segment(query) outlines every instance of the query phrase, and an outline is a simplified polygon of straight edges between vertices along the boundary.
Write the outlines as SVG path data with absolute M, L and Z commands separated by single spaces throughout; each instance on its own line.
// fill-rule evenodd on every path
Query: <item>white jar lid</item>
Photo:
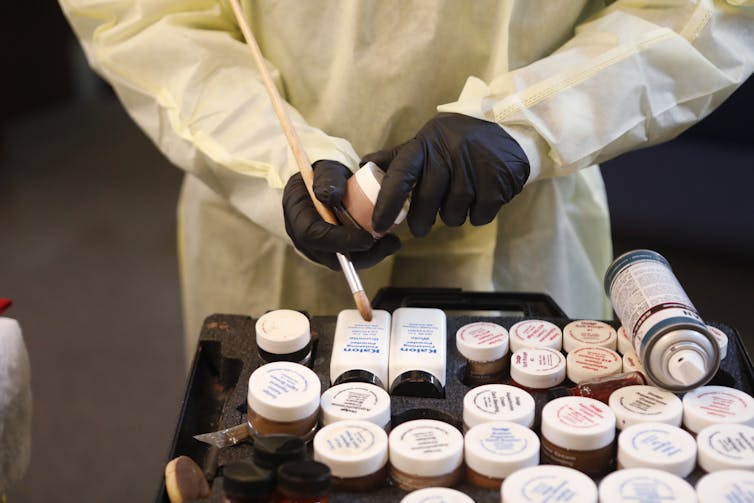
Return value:
M 485 362 L 495 361 L 501 358 L 508 352 L 509 338 L 507 330 L 503 327 L 497 324 L 488 322 L 476 322 L 462 326 L 456 333 L 456 345 L 458 350 L 464 358 L 472 361 Z
M 569 323 L 563 330 L 563 348 L 566 352 L 570 352 L 580 347 L 586 347 L 597 346 L 615 350 L 617 342 L 617 332 L 613 327 L 604 322 L 592 320 L 579 320 Z
M 423 477 L 434 477 L 450 473 L 459 467 L 463 460 L 463 452 L 464 444 L 462 434 L 454 427 L 438 420 L 421 419 L 405 422 L 392 429 L 389 438 L 389 456 L 391 465 L 396 469 L 407 474 Z
M 684 414 L 683 423 L 686 428 L 695 433 L 712 424 L 733 423 L 745 424 L 754 427 L 754 398 L 747 394 L 737 389 L 721 386 L 704 386 L 686 393 L 683 398 Z
M 620 326 L 617 332 L 617 346 L 618 352 L 624 355 L 630 352 L 634 352 L 634 348 L 628 333 L 625 328 L 626 327 Z
M 313 414 L 319 408 L 321 384 L 317 375 L 306 366 L 290 362 L 273 362 L 260 367 L 253 372 L 249 379 L 247 400 L 249 405 L 256 413 L 269 420 L 281 422 L 291 422 L 303 419 Z
M 631 351 L 624 354 L 622 358 L 622 364 L 623 372 L 639 372 L 643 375 L 646 375 L 643 365 L 642 365 L 638 356 L 635 352 Z
M 614 391 L 609 398 L 609 405 L 616 417 L 617 428 L 622 430 L 639 423 L 655 422 L 668 424 L 677 427 L 682 424 L 683 406 L 681 400 L 673 393 L 653 386 L 645 385 L 632 385 Z
M 352 478 L 365 476 L 376 472 L 386 464 L 388 459 L 388 440 L 386 432 L 378 426 L 370 422 L 355 420 L 348 420 L 334 423 L 321 428 L 316 434 L 313 441 L 314 459 L 327 465 L 330 469 L 333 476 L 343 478 Z
M 353 382 L 340 384 L 329 388 L 322 395 L 320 400 L 321 414 L 321 423 L 325 425 L 344 420 L 362 420 L 371 422 L 382 428 L 387 427 L 391 420 L 390 397 L 386 391 L 378 386 L 366 383 Z
M 726 334 L 719 329 L 711 326 L 707 325 L 707 327 L 717 342 L 720 352 L 720 358 L 721 360 L 725 358 L 727 354 L 728 338 Z
M 754 427 L 738 424 L 719 424 L 708 426 L 699 432 L 696 439 L 698 446 L 698 463 L 705 471 L 710 472 L 729 469 L 735 469 L 754 470 Z
M 480 424 L 470 429 L 465 436 L 465 443 L 464 454 L 467 467 L 484 476 L 489 477 L 503 479 L 520 469 L 538 465 L 539 461 L 540 441 L 536 434 L 528 428 L 508 421 L 499 421 Z
M 495 421 L 510 421 L 529 428 L 533 426 L 535 415 L 535 401 L 531 394 L 518 387 L 500 384 L 489 384 L 476 387 L 468 391 L 464 397 L 463 410 L 463 422 L 469 429 L 483 423 Z
M 512 474 L 504 480 L 501 489 L 501 503 L 519 503 L 530 502 L 535 503 L 562 501 L 585 503 L 597 503 L 598 499 L 597 487 L 594 481 L 582 472 L 564 466 L 550 465 L 541 465 L 522 469 Z
M 567 375 L 570 380 L 577 384 L 586 380 L 599 378 L 614 375 L 621 373 L 623 366 L 621 356 L 616 352 L 607 348 L 595 346 L 574 348 L 567 356 Z
M 648 468 L 630 468 L 616 471 L 608 475 L 600 482 L 599 489 L 600 503 L 638 503 L 642 502 L 693 503 L 696 499 L 696 492 L 690 484 L 680 477 L 664 471 Z
M 714 503 L 727 502 L 750 503 L 754 501 L 754 472 L 746 470 L 723 470 L 704 475 L 697 483 L 696 490 L 699 503 Z
M 697 449 L 696 442 L 690 434 L 680 428 L 663 423 L 639 423 L 625 429 L 620 433 L 618 441 L 618 464 L 624 468 L 635 468 L 642 467 L 659 469 L 681 477 L 686 477 L 693 471 L 696 461 L 696 455 Z
M 581 451 L 598 449 L 609 445 L 615 439 L 615 416 L 607 405 L 594 399 L 575 396 L 568 396 L 552 400 L 545 405 L 542 411 L 541 428 L 542 436 L 552 443 L 563 448 Z
M 400 503 L 474 503 L 473 499 L 467 495 L 457 490 L 443 487 L 431 487 L 413 491 L 400 500 Z
M 264 351 L 275 354 L 289 354 L 303 349 L 311 340 L 310 325 L 308 318 L 303 314 L 297 311 L 285 309 L 281 309 L 268 312 L 260 317 L 256 322 L 255 329 L 257 346 Z
M 510 347 L 511 351 L 516 351 L 523 348 L 540 348 L 545 347 L 560 351 L 562 344 L 562 333 L 559 327 L 548 321 L 531 319 L 533 320 L 523 320 L 513 325 L 510 330 Z
M 513 380 L 525 387 L 536 389 L 546 389 L 562 383 L 566 375 L 566 359 L 559 351 L 547 348 L 523 348 L 512 354 L 510 373 Z

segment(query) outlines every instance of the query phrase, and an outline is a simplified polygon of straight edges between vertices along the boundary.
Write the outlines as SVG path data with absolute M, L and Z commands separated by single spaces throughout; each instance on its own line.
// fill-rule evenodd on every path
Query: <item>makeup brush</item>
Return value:
M 237 0 L 230 0 L 234 14 L 253 57 L 280 124 L 284 132 L 312 201 L 317 211 L 325 222 L 335 225 L 340 225 L 331 210 L 317 199 L 313 191 L 313 170 L 298 136 L 288 115 L 278 91 L 273 82 L 256 40 L 244 16 Z M 337 253 L 337 258 L 353 295 L 356 306 L 363 319 L 370 322 L 372 318 L 372 309 L 359 277 L 351 261 L 342 254 Z

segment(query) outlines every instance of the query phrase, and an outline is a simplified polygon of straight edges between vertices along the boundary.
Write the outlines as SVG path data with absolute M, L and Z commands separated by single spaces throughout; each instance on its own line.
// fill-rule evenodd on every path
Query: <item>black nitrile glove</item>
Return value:
M 373 225 L 375 232 L 384 232 L 390 227 L 399 213 L 407 197 L 412 195 L 407 219 L 411 232 L 416 236 L 424 236 L 430 231 L 438 212 L 447 226 L 461 226 L 468 217 L 472 225 L 483 225 L 491 222 L 502 206 L 520 192 L 529 176 L 530 170 L 528 159 L 518 143 L 498 124 L 455 113 L 440 113 L 427 122 L 413 139 L 393 149 L 376 152 L 364 157 L 363 162 L 373 161 L 386 172 L 375 207 Z
M 337 251 L 349 257 L 356 268 L 364 268 L 373 266 L 389 255 L 395 253 L 400 247 L 400 240 L 390 233 L 377 241 L 366 231 L 343 225 L 332 225 L 324 221 L 319 215 L 311 200 L 301 175 L 297 173 L 288 180 L 283 195 L 283 207 L 286 231 L 296 248 L 310 259 L 334 270 L 340 270 L 340 266 L 335 255 Z M 347 178 L 351 176 L 350 170 L 337 161 L 322 160 L 314 163 L 314 191 L 318 199 L 328 205 L 340 204 L 345 190 Z

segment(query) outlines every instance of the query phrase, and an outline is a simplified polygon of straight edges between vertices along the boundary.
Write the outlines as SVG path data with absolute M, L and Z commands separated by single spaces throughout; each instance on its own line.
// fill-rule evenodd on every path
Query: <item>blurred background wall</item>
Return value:
M 32 466 L 25 480 L 9 493 L 11 503 L 49 501 L 150 501 L 156 494 L 184 389 L 179 296 L 175 247 L 175 208 L 182 174 L 167 163 L 123 111 L 108 88 L 88 68 L 79 47 L 55 2 L 12 2 L 2 33 L 4 64 L 0 124 L 0 295 L 16 300 L 9 314 L 21 321 L 31 355 L 35 401 Z M 611 209 L 616 254 L 637 247 L 654 248 L 666 256 L 704 318 L 736 326 L 747 343 L 754 342 L 754 264 L 754 140 L 754 81 L 750 81 L 711 117 L 668 144 L 631 153 L 603 165 Z

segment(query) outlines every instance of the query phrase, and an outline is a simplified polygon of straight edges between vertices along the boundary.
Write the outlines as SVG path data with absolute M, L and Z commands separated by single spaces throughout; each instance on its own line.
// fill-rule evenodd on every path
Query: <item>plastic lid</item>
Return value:
M 668 372 L 673 378 L 685 386 L 690 386 L 704 378 L 707 372 L 704 360 L 698 352 L 691 350 L 682 350 L 675 353 L 668 362 Z
M 614 441 L 615 433 L 615 416 L 607 405 L 594 399 L 575 396 L 553 399 L 545 405 L 542 411 L 542 421 L 541 428 L 542 436 L 552 443 L 563 448 L 582 451 L 592 450 L 602 448 Z
M 754 427 L 738 424 L 720 424 L 709 426 L 700 431 L 697 437 L 698 451 L 698 463 L 705 471 L 710 472 L 729 469 L 735 469 L 754 470 Z
M 407 474 L 423 477 L 431 477 L 443 475 L 451 472 L 460 466 L 463 460 L 464 443 L 462 434 L 455 428 L 449 424 L 436 420 L 423 419 L 405 422 L 394 428 L 389 435 L 389 456 L 391 465 L 396 469 Z
M 509 332 L 510 336 L 510 347 L 511 351 L 516 351 L 523 348 L 540 348 L 544 347 L 560 351 L 562 344 L 562 333 L 559 327 L 547 321 L 534 319 L 520 321 L 512 326 Z
M 722 386 L 704 386 L 686 393 L 683 398 L 684 415 L 683 424 L 690 431 L 697 433 L 707 426 L 714 424 L 731 423 L 736 423 L 754 426 L 754 398 L 747 394 L 736 389 Z
M 297 460 L 303 460 L 306 456 L 306 442 L 301 438 L 293 435 L 281 434 L 273 434 L 269 435 L 261 435 L 254 437 L 252 460 L 260 467 L 273 470 L 285 462 Z
M 696 499 L 695 489 L 687 482 L 678 476 L 659 470 L 648 468 L 633 468 L 616 471 L 606 476 L 601 482 L 599 488 L 600 503 L 620 503 L 663 502 L 693 503 Z
M 579 320 L 568 323 L 563 330 L 563 348 L 566 352 L 570 352 L 580 347 L 588 347 L 597 346 L 615 350 L 617 342 L 617 332 L 613 327 L 604 322 L 592 320 Z
M 621 356 L 616 352 L 610 349 L 602 347 L 593 346 L 591 347 L 579 347 L 572 350 L 567 356 L 567 375 L 570 380 L 577 384 L 587 380 L 599 378 L 614 375 L 621 373 L 623 368 Z
M 616 424 L 618 429 L 625 429 L 635 424 L 651 422 L 663 423 L 678 427 L 682 424 L 683 406 L 681 400 L 673 393 L 653 386 L 645 385 L 634 385 L 618 389 L 609 396 L 609 405 L 616 417 Z
M 618 464 L 624 468 L 633 468 L 642 467 L 659 469 L 681 477 L 688 476 L 695 467 L 697 447 L 694 438 L 687 432 L 677 427 L 662 423 L 639 423 L 624 429 L 619 436 L 618 443 Z
M 513 380 L 523 386 L 535 389 L 546 389 L 562 383 L 566 375 L 566 358 L 558 351 L 547 348 L 524 348 L 512 354 L 510 373 Z
M 618 352 L 624 355 L 630 352 L 635 352 L 633 345 L 626 329 L 622 325 L 617 332 L 617 346 Z
M 378 167 L 375 163 L 370 161 L 364 164 L 354 175 L 361 189 L 372 204 L 376 204 L 377 199 L 385 173 L 383 170 Z M 397 217 L 394 223 L 399 224 L 406 218 L 410 201 L 411 200 L 407 199 Z
M 390 397 L 384 389 L 375 385 L 359 383 L 347 383 L 337 385 L 330 388 L 323 393 L 320 400 L 321 414 L 321 423 L 325 425 L 344 420 L 362 420 L 371 422 L 382 428 L 387 427 L 391 420 Z
M 488 384 L 471 389 L 464 397 L 463 408 L 463 422 L 469 428 L 486 422 L 499 421 L 510 421 L 529 428 L 533 426 L 535 415 L 535 401 L 531 394 L 518 387 L 500 384 Z
M 456 345 L 459 352 L 467 359 L 472 361 L 487 362 L 497 360 L 503 357 L 508 351 L 509 338 L 507 330 L 498 324 L 487 322 L 477 322 L 463 325 L 456 333 Z
M 502 503 L 546 502 L 565 501 L 583 503 L 597 503 L 598 499 L 597 487 L 594 481 L 586 475 L 574 469 L 563 466 L 549 465 L 541 465 L 522 469 L 512 474 L 504 480 L 501 489 L 501 499 Z
M 707 325 L 707 327 L 717 342 L 719 347 L 721 360 L 725 358 L 727 354 L 728 338 L 726 334 L 721 330 L 711 326 Z
M 467 467 L 484 476 L 502 479 L 507 477 L 517 470 L 539 464 L 540 441 L 536 434 L 528 428 L 508 421 L 499 421 L 480 424 L 470 429 L 465 436 L 464 456 Z
M 283 422 L 292 422 L 306 418 L 318 410 L 319 406 L 321 385 L 318 376 L 310 369 L 302 365 L 290 362 L 273 362 L 260 367 L 250 375 L 248 389 L 248 404 L 256 413 L 269 420 Z
M 400 396 L 411 396 L 429 398 L 444 398 L 444 387 L 441 381 L 432 373 L 421 370 L 409 370 L 397 376 L 393 381 L 390 388 L 390 394 Z
M 722 470 L 703 476 L 697 483 L 696 489 L 699 503 L 712 503 L 729 502 L 750 503 L 754 501 L 754 472 L 746 470 Z
M 315 461 L 308 460 L 304 461 L 294 461 L 285 463 L 278 468 L 277 475 L 277 480 L 278 488 L 286 494 L 290 494 L 311 497 L 328 493 L 331 482 L 331 473 L 329 467 L 322 463 Z
M 622 358 L 622 362 L 623 372 L 639 372 L 645 375 L 644 368 L 640 361 L 638 356 L 635 352 L 631 351 L 632 352 L 625 353 Z
M 264 469 L 249 461 L 236 461 L 223 466 L 223 490 L 227 493 L 231 493 L 235 495 L 257 495 L 261 496 L 272 492 L 275 486 L 274 475 L 272 471 Z
M 365 476 L 376 472 L 386 464 L 388 459 L 388 438 L 383 428 L 367 421 L 349 420 L 334 423 L 326 426 L 319 430 L 313 440 L 314 459 L 327 465 L 330 469 L 333 476 L 344 478 L 352 478 Z
M 400 500 L 400 503 L 474 503 L 473 499 L 467 495 L 457 490 L 448 488 L 438 487 L 431 487 L 410 492 L 410 493 Z
M 303 314 L 297 311 L 282 309 L 268 312 L 259 318 L 256 323 L 255 328 L 257 346 L 264 351 L 275 354 L 289 354 L 303 349 L 311 340 L 310 326 L 308 318 Z

